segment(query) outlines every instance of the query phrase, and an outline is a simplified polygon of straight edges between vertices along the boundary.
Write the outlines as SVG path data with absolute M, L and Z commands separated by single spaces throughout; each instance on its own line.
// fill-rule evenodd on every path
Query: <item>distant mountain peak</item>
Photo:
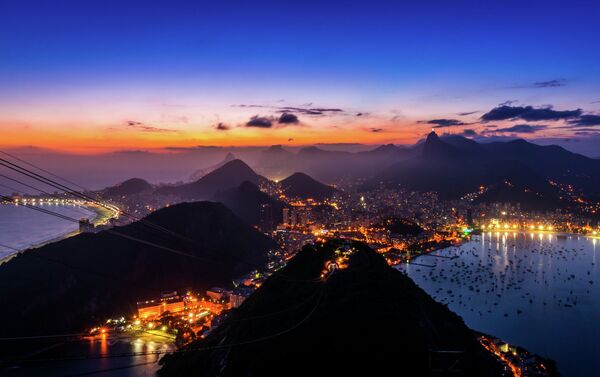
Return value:
M 190 176 L 190 180 L 192 181 L 196 181 L 211 172 L 214 171 L 223 166 L 228 162 L 232 161 L 236 159 L 235 155 L 231 152 L 228 152 L 223 160 L 220 162 L 212 166 L 206 168 L 200 169 L 195 172 Z
M 280 182 L 283 190 L 288 196 L 292 197 L 309 198 L 309 197 L 316 198 L 323 198 L 331 196 L 335 190 L 330 186 L 324 184 L 318 181 L 306 174 L 301 172 L 296 172 Z
M 109 196 L 115 196 L 132 195 L 150 191 L 153 189 L 152 185 L 145 180 L 141 178 L 131 178 L 117 185 L 105 188 L 106 189 L 102 190 L 104 195 Z
M 453 155 L 455 151 L 453 147 L 441 140 L 435 131 L 431 131 L 428 135 L 424 143 L 422 155 L 426 157 L 437 157 L 448 156 Z
M 435 131 L 433 129 L 428 135 L 426 141 L 429 141 L 431 139 L 439 139 L 439 137 Z
M 316 154 L 326 152 L 326 151 L 315 146 L 310 146 L 300 149 L 299 153 L 302 154 Z
M 253 171 L 250 167 L 250 166 L 240 159 L 233 159 L 222 166 L 214 172 L 221 170 L 220 171 L 232 169 L 241 169 Z

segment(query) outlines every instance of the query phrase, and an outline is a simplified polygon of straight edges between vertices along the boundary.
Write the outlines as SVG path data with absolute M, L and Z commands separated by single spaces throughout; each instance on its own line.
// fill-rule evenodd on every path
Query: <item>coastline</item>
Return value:
M 81 233 L 78 228 L 76 230 L 58 234 L 52 238 L 34 243 L 26 247 L 12 253 L 0 259 L 0 266 L 19 254 L 31 249 L 35 249 L 46 245 L 52 243 L 60 241 L 77 235 Z M 80 206 L 90 212 L 91 212 L 90 222 L 95 226 L 104 225 L 112 218 L 112 212 L 105 208 L 93 205 L 95 206 Z

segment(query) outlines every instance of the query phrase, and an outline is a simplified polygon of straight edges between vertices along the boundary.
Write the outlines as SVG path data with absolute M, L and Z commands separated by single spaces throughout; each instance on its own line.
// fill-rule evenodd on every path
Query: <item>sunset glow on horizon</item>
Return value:
M 480 4 L 473 2 L 395 5 L 377 1 L 366 8 L 354 1 L 348 2 L 342 19 L 335 4 L 239 3 L 233 13 L 228 5 L 177 0 L 168 5 L 133 1 L 108 7 L 105 2 L 62 1 L 50 3 L 25 1 L 3 6 L 11 17 L 0 25 L 0 147 L 12 149 L 30 146 L 64 152 L 90 154 L 122 150 L 160 150 L 171 147 L 226 146 L 310 145 L 319 143 L 412 144 L 433 128 L 482 141 L 524 138 L 546 144 L 559 144 L 587 153 L 591 147 L 578 148 L 600 137 L 599 50 L 579 46 L 594 45 L 600 33 L 594 22 L 595 5 L 584 1 L 566 9 L 551 1 L 523 6 L 515 13 L 508 4 Z M 485 116 L 503 104 L 505 113 Z M 283 23 L 277 15 L 288 14 Z

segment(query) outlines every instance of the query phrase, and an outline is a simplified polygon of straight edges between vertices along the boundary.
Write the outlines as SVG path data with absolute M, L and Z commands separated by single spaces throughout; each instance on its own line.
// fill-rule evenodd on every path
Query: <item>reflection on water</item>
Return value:
M 0 375 L 8 377 L 23 377 L 44 376 L 49 377 L 95 375 L 106 377 L 145 377 L 154 376 L 159 368 L 158 361 L 165 354 L 176 350 L 172 342 L 165 338 L 146 333 L 134 336 L 105 335 L 70 341 L 56 343 L 50 346 L 46 344 L 40 348 L 44 350 L 36 356 L 44 361 L 22 363 L 10 368 L 0 367 Z M 134 357 L 132 353 L 143 353 Z
M 600 271 L 596 263 L 597 240 L 573 236 L 560 236 L 544 233 L 525 234 L 521 233 L 494 232 L 483 234 L 476 239 L 461 246 L 438 251 L 433 256 L 422 256 L 417 261 L 434 267 L 399 265 L 399 269 L 406 272 L 416 283 L 440 302 L 447 304 L 450 309 L 462 316 L 468 326 L 474 329 L 500 337 L 507 341 L 524 347 L 533 352 L 555 359 L 561 372 L 566 377 L 600 375 L 600 363 L 596 360 L 600 352 L 600 291 L 597 286 L 600 281 Z M 438 256 L 458 256 L 453 259 Z

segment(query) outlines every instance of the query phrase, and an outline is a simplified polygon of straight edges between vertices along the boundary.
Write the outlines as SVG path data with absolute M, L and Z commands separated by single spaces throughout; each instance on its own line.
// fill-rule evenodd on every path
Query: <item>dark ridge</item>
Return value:
M 95 234 L 85 233 L 22 253 L 0 266 L 0 295 L 3 307 L 12 309 L 0 311 L 0 336 L 50 334 L 82 331 L 84 326 L 104 319 L 115 314 L 135 314 L 137 300 L 154 297 L 165 291 L 180 290 L 188 287 L 204 289 L 214 285 L 228 284 L 231 280 L 248 272 L 265 262 L 267 250 L 277 247 L 274 241 L 253 229 L 220 203 L 197 202 L 179 204 L 150 213 L 145 219 L 179 234 L 188 239 L 183 239 L 156 232 L 138 222 L 115 228 L 117 232 L 189 254 L 194 257 L 181 255 L 117 236 L 106 231 Z
M 426 376 L 431 374 L 430 355 L 434 364 L 439 361 L 441 353 L 429 351 L 458 351 L 462 353 L 456 369 L 463 369 L 463 376 L 502 376 L 502 367 L 480 345 L 472 332 L 457 315 L 431 298 L 407 277 L 387 265 L 384 259 L 363 244 L 351 243 L 347 246 L 341 241 L 331 241 L 317 246 L 308 245 L 279 273 L 272 276 L 227 319 L 205 339 L 193 343 L 181 353 L 165 357 L 159 375 L 163 377 L 191 375 L 200 376 L 357 376 Z M 310 283 L 311 279 L 318 278 L 327 260 L 335 257 L 338 246 L 358 249 L 350 258 L 348 268 L 336 271 L 327 280 Z M 193 349 L 216 347 L 202 352 Z

